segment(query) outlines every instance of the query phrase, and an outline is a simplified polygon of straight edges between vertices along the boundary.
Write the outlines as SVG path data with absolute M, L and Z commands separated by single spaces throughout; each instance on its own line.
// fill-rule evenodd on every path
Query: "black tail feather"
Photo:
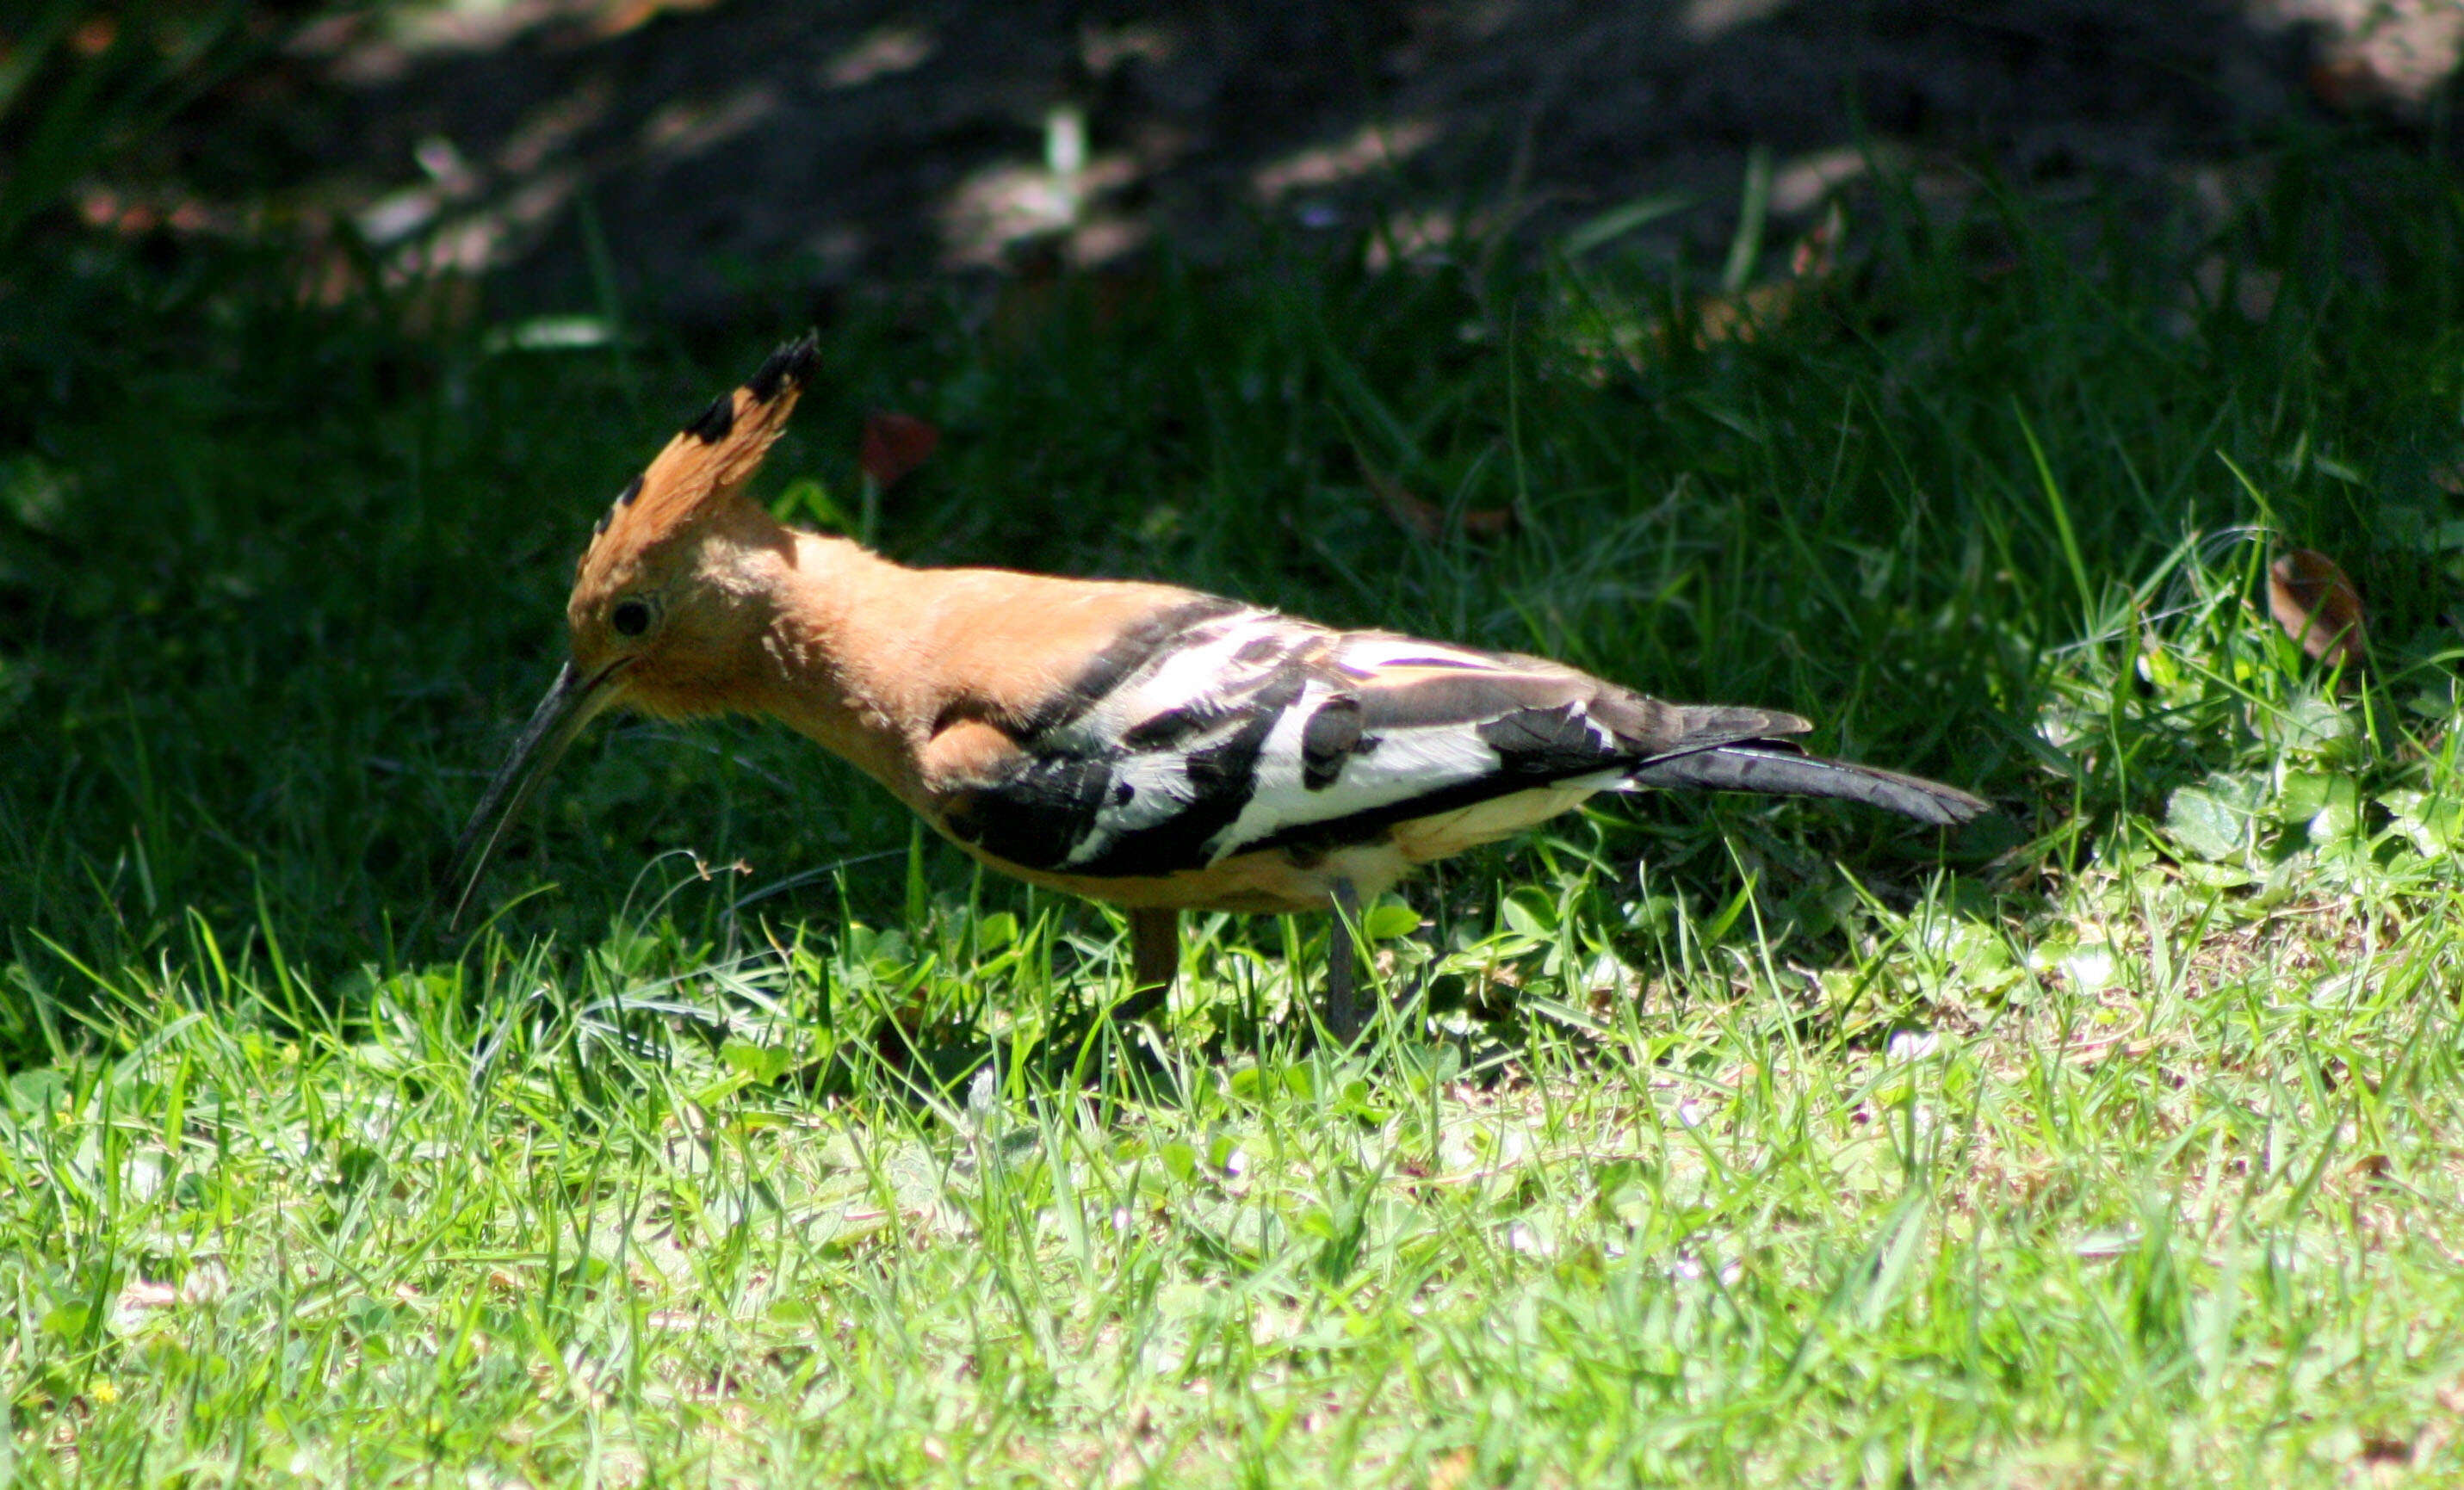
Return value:
M 1989 810 L 1990 804 L 1969 793 L 1923 778 L 1849 762 L 1804 755 L 1782 743 L 1758 741 L 1711 749 L 1653 761 L 1633 771 L 1627 778 L 1638 786 L 1685 788 L 1832 798 L 1866 803 L 1936 826 L 1955 826 Z

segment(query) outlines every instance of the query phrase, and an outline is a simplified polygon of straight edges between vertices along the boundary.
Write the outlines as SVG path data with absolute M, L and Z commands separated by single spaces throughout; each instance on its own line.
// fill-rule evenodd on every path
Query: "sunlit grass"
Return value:
M 132 973 L 99 1019 L 112 1038 L 12 1082 L 5 1150 L 23 1475 L 123 1481 L 143 1468 L 360 1482 L 457 1463 L 517 1479 L 852 1477 L 895 1480 L 1419 1480 L 1445 1463 L 1485 1480 L 1894 1479 L 1902 1470 L 2068 1482 L 2325 1479 L 2373 1454 L 2453 1474 L 2442 1401 L 2463 1368 L 2453 938 L 2388 935 L 2396 905 L 2375 899 L 2222 916 L 2159 865 L 2090 870 L 2037 912 L 1997 923 L 1933 907 L 1875 920 L 1854 953 L 1810 976 L 1749 935 L 1654 965 L 1636 987 L 1586 951 L 1570 979 L 1508 932 L 1440 961 L 1465 972 L 1522 966 L 1533 994 L 1502 1061 L 1414 1026 L 1346 1061 L 1271 1035 L 1261 1048 L 1089 1087 L 1016 1057 L 1021 1026 L 993 1014 L 969 1041 L 972 1076 L 908 1059 L 891 1014 L 1059 998 L 1039 955 L 934 975 L 859 931 L 829 953 L 666 971 L 669 948 L 614 942 L 575 969 L 507 956 L 479 990 L 406 977 L 374 988 L 355 1028 L 277 1035 L 223 1015 L 268 974 L 184 991 Z M 1825 1010 L 1896 1004 L 1895 1028 L 1847 1040 Z M 2452 891 L 2400 913 L 2452 921 Z

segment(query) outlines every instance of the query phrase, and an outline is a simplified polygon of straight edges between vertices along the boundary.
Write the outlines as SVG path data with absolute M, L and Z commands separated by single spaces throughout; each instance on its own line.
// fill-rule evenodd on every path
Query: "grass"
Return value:
M 2265 196 L 2218 229 L 2046 217 L 1989 191 L 1955 212 L 1882 198 L 1858 210 L 1845 270 L 1742 340 L 1612 245 L 1540 268 L 1358 270 L 1295 253 L 964 304 L 885 298 L 824 326 L 828 367 L 763 486 L 781 503 L 853 513 L 859 412 L 895 405 L 941 425 L 942 451 L 882 507 L 884 543 L 905 558 L 1168 577 L 1314 614 L 1551 653 L 1673 696 L 1801 708 L 1825 747 L 1989 790 L 2004 819 L 1946 843 L 1841 807 L 1726 800 L 1613 802 L 1440 871 L 1375 918 L 1396 1012 L 1356 1056 L 1310 1042 L 1314 924 L 1201 919 L 1167 1030 L 1142 1063 L 1097 1018 L 1127 974 L 1115 921 L 976 875 L 854 775 L 774 729 L 618 724 L 583 745 L 492 881 L 486 928 L 446 939 L 427 917 L 453 828 L 559 653 L 562 590 L 590 519 L 662 437 L 796 318 L 702 347 L 638 326 L 626 351 L 512 352 L 379 298 L 302 311 L 278 252 L 77 242 L 0 284 L 0 1249 L 7 1476 L 20 1483 L 2328 1484 L 2451 1481 L 2464 1466 L 2464 1136 L 2453 631 L 2459 220 L 2452 175 L 2380 144 L 2287 145 Z M 2283 543 L 2333 553 L 2370 603 L 2370 676 L 2323 677 L 2266 617 L 2263 563 Z M 1385 482 L 1452 514 L 1511 510 L 1510 534 L 1416 536 L 1380 505 Z

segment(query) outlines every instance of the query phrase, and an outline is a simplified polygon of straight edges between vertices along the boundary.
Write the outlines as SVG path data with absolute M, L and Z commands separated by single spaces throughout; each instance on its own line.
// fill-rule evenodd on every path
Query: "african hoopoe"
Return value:
M 1803 717 L 1757 708 L 1672 706 L 1550 661 L 1367 631 L 1344 631 L 1170 585 L 1065 579 L 990 569 L 908 569 L 845 539 L 784 527 L 744 492 L 819 362 L 811 336 L 777 351 L 745 385 L 711 404 L 619 496 L 581 559 L 567 608 L 572 653 L 462 835 L 466 903 L 498 834 L 586 721 L 620 702 L 667 716 L 737 711 L 771 714 L 859 766 L 981 864 L 1018 878 L 1125 908 L 1132 927 L 1134 986 L 1152 1001 L 1177 973 L 1177 912 L 1339 910 L 1331 956 L 1328 1024 L 1347 1039 L 1361 1025 L 1348 918 L 1413 867 L 1543 822 L 1598 792 L 1683 786 L 1849 799 L 1947 827 L 1986 810 L 1979 798 L 1923 778 L 1805 755 L 1784 738 L 1812 728 Z

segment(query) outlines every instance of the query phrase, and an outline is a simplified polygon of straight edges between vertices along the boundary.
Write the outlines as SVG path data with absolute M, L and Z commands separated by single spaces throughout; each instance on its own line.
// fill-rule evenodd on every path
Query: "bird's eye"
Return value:
M 646 601 L 636 598 L 629 598 L 616 603 L 609 613 L 609 623 L 619 634 L 628 637 L 640 637 L 649 628 L 652 619 L 652 608 Z

